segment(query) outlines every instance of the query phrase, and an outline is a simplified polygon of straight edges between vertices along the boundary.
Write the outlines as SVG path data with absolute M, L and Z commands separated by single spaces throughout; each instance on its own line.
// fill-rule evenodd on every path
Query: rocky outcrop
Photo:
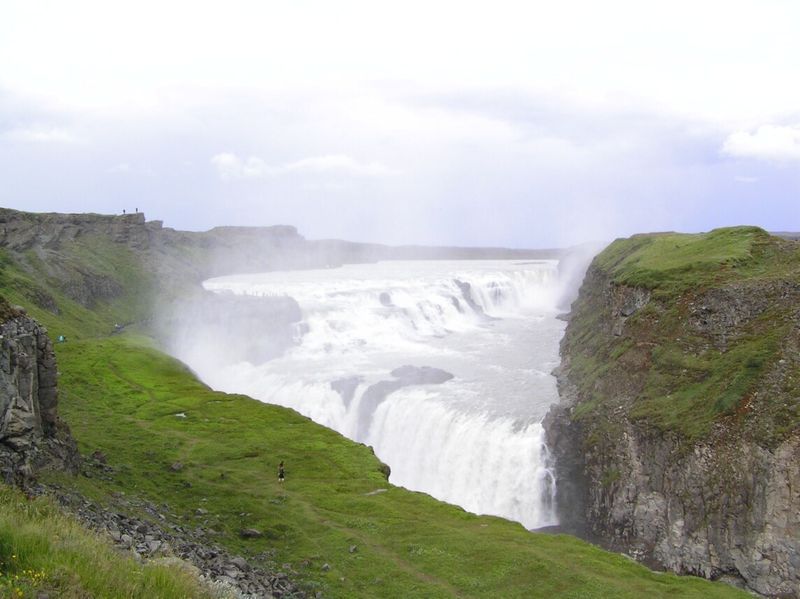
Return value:
M 58 397 L 57 380 L 58 373 L 52 345 L 45 329 L 18 309 L 12 308 L 1 298 L 4 308 L 5 319 L 0 326 L 0 467 L 6 482 L 24 483 L 38 468 L 48 466 L 76 471 L 78 457 L 74 444 L 65 425 L 58 419 L 57 408 Z
M 140 213 L 113 216 L 94 214 L 59 214 L 55 213 L 35 214 L 0 208 L 0 246 L 16 252 L 42 247 L 50 249 L 57 249 L 67 243 L 92 234 L 105 236 L 115 243 L 125 244 L 138 249 L 144 249 L 150 245 L 151 239 L 158 227 L 146 226 L 144 214 Z
M 214 542 L 215 530 L 202 520 L 193 526 L 181 521 L 166 504 L 158 505 L 119 493 L 109 498 L 110 505 L 101 505 L 74 492 L 55 485 L 34 487 L 33 493 L 47 493 L 54 497 L 62 507 L 89 528 L 105 534 L 118 549 L 155 563 L 185 567 L 190 563 L 194 573 L 212 587 L 213 596 L 251 598 L 300 598 L 309 596 L 291 580 L 298 578 L 298 573 L 288 564 L 274 564 L 274 552 L 264 552 L 249 560 L 231 553 Z M 87 460 L 84 475 L 108 467 L 94 460 Z
M 556 459 L 559 509 L 564 528 L 588 539 L 673 571 L 734 582 L 767 596 L 800 597 L 800 433 L 796 385 L 800 371 L 800 287 L 795 274 L 760 279 L 738 276 L 697 286 L 644 287 L 622 282 L 602 260 L 596 260 L 588 271 L 562 342 L 562 363 L 557 373 L 561 400 L 544 419 L 548 445 Z M 726 370 L 716 366 L 725 360 L 737 366 Z M 680 402 L 691 396 L 691 410 Z M 669 412 L 683 410 L 679 418 Z

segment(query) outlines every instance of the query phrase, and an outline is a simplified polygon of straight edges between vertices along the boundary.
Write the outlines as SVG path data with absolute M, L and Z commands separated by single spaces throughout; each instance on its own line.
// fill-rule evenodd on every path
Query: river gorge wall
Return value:
M 800 376 L 800 289 L 797 246 L 760 233 L 743 233 L 750 253 L 732 269 L 723 263 L 691 282 L 691 260 L 686 264 L 663 262 L 679 270 L 658 272 L 657 261 L 646 272 L 641 266 L 653 257 L 642 238 L 617 242 L 592 262 L 576 301 L 561 345 L 562 363 L 557 372 L 561 400 L 545 418 L 548 444 L 557 461 L 559 517 L 567 529 L 598 543 L 677 572 L 736 582 L 767 596 L 800 597 L 800 444 L 797 383 Z

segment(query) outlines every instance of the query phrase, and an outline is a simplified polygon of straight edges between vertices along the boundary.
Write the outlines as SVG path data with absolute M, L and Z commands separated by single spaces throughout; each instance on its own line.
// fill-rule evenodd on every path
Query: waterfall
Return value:
M 247 309 L 213 313 L 215 338 L 204 335 L 205 321 L 212 320 L 208 311 L 193 313 L 190 333 L 175 334 L 174 354 L 188 363 L 212 387 L 289 407 L 356 440 L 373 446 L 377 455 L 392 467 L 391 482 L 430 494 L 474 512 L 502 516 L 532 528 L 556 524 L 554 476 L 541 425 L 543 414 L 558 397 L 550 370 L 558 363 L 557 345 L 564 328 L 554 310 L 559 296 L 557 263 L 549 261 L 522 263 L 503 261 L 442 262 L 430 261 L 354 265 L 332 270 L 278 272 L 220 277 L 203 284 L 231 304 L 231 297 L 247 298 Z M 290 327 L 279 327 L 267 307 L 289 300 L 299 308 Z M 253 297 L 263 300 L 263 318 L 254 317 Z M 270 346 L 272 353 L 258 350 L 259 339 Z M 292 337 L 275 342 L 279 330 Z M 245 312 L 248 318 L 246 326 L 236 320 Z M 273 347 L 285 348 L 277 357 Z M 250 353 L 243 360 L 242 346 Z

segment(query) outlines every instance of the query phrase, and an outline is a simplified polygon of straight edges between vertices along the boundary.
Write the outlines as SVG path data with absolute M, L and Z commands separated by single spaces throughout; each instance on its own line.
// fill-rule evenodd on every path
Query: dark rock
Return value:
M 245 571 L 249 570 L 250 568 L 247 562 L 244 558 L 238 556 L 231 559 L 229 563 L 233 564 L 235 566 L 240 570 Z
M 389 479 L 391 475 L 391 467 L 387 464 L 384 462 L 380 461 L 378 467 L 378 471 L 382 473 L 386 480 L 390 480 Z
M 171 464 L 170 469 L 173 472 L 177 472 L 181 471 L 184 467 L 184 465 L 180 462 L 173 462 L 175 463 Z
M 392 371 L 391 375 L 398 379 L 404 386 L 411 385 L 434 384 L 442 384 L 454 378 L 452 374 L 441 369 L 425 366 L 421 367 L 406 365 L 398 368 Z
M 57 416 L 58 397 L 57 381 L 58 373 L 52 345 L 45 329 L 0 297 L 0 312 L 5 318 L 0 324 L 0 468 L 8 482 L 25 486 L 31 483 L 36 471 L 47 468 L 77 473 L 79 469 L 79 455 L 68 428 Z

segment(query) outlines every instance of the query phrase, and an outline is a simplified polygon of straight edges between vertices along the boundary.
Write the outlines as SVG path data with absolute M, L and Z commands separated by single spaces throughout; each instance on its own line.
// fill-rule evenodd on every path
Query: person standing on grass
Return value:
M 279 465 L 278 474 L 278 482 L 280 483 L 284 483 L 285 479 L 285 472 L 284 463 L 282 460 Z

